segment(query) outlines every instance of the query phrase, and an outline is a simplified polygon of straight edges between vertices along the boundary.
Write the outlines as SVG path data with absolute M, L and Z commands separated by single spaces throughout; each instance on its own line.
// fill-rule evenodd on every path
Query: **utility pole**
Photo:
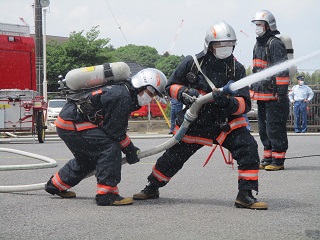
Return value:
M 42 23 L 42 7 L 40 4 L 40 0 L 35 0 L 34 6 L 35 12 L 35 35 L 36 55 L 36 71 L 37 87 L 37 91 L 42 97 L 43 93 L 43 88 L 42 84 L 43 80 L 43 44 Z

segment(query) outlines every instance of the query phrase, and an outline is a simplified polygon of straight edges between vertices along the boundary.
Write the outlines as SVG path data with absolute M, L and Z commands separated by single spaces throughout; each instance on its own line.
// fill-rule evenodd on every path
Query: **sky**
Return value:
M 302 1 L 290 0 L 136 0 L 51 0 L 46 15 L 46 35 L 69 37 L 70 32 L 88 31 L 93 27 L 99 25 L 100 38 L 110 38 L 110 44 L 116 48 L 130 44 L 142 46 L 146 45 L 156 48 L 160 55 L 167 51 L 175 55 L 190 55 L 195 54 L 203 50 L 204 38 L 207 30 L 218 20 L 223 20 L 233 27 L 237 36 L 237 44 L 234 54 L 237 59 L 246 67 L 252 64 L 252 52 L 255 41 L 255 27 L 251 22 L 255 13 L 262 9 L 267 9 L 276 17 L 277 27 L 281 34 L 277 36 L 285 35 L 291 37 L 294 50 L 294 58 L 299 58 L 320 49 L 320 0 L 306 0 Z M 0 0 L 0 23 L 25 24 L 18 18 L 22 17 L 30 26 L 31 33 L 34 33 L 34 21 L 33 0 Z M 312 73 L 315 70 L 320 69 L 320 56 L 297 65 L 298 70 Z

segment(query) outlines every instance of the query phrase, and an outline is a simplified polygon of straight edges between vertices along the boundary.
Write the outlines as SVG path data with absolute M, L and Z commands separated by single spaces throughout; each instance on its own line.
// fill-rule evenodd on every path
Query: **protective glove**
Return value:
M 214 104 L 222 108 L 227 108 L 230 103 L 230 99 L 221 92 L 213 92 L 212 94 L 213 96 Z
M 234 83 L 236 81 L 232 80 L 229 80 L 229 81 L 226 85 L 222 87 L 222 94 L 226 95 L 230 94 L 228 95 L 233 95 L 237 93 L 238 90 L 231 91 L 233 90 L 230 89 L 230 85 Z
M 187 88 L 184 90 L 184 94 L 185 93 L 192 97 L 197 97 L 201 94 L 198 91 L 198 90 L 191 88 Z M 181 100 L 180 100 L 183 104 L 188 105 L 192 103 L 192 101 L 189 101 L 191 100 L 185 97 L 181 96 Z
M 140 149 L 134 146 L 132 142 L 128 145 L 128 146 L 122 149 L 122 152 L 126 155 L 126 159 L 129 164 L 133 164 L 138 162 L 141 160 L 138 157 L 139 152 L 140 154 Z

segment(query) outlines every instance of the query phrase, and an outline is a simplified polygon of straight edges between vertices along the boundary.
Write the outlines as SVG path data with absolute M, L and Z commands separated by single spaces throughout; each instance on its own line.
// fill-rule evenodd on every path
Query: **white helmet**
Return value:
M 152 68 L 147 68 L 140 71 L 135 75 L 132 77 L 131 81 L 133 86 L 137 89 L 144 87 L 150 86 L 154 88 L 159 96 L 162 97 L 165 93 L 165 87 L 167 83 L 167 79 L 165 75 L 160 71 L 156 69 Z
M 237 41 L 235 32 L 233 28 L 230 25 L 223 21 L 219 21 L 215 23 L 207 30 L 205 38 L 204 49 L 204 53 L 206 54 L 208 50 L 208 48 L 211 42 L 225 42 L 229 44 L 230 45 L 235 46 Z
M 252 21 L 250 22 L 261 21 L 265 21 L 269 26 L 271 31 L 277 31 L 276 21 L 273 15 L 270 11 L 266 10 L 259 10 L 254 16 Z

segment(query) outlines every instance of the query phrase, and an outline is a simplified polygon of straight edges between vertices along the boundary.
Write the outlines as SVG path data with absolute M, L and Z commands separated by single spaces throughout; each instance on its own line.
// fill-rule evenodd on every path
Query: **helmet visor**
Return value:
M 151 86 L 147 86 L 146 88 L 147 92 L 148 95 L 159 102 L 163 102 L 163 96 Z
M 236 41 L 222 41 L 218 42 L 213 42 L 212 45 L 214 47 L 225 47 L 234 46 L 236 45 Z

